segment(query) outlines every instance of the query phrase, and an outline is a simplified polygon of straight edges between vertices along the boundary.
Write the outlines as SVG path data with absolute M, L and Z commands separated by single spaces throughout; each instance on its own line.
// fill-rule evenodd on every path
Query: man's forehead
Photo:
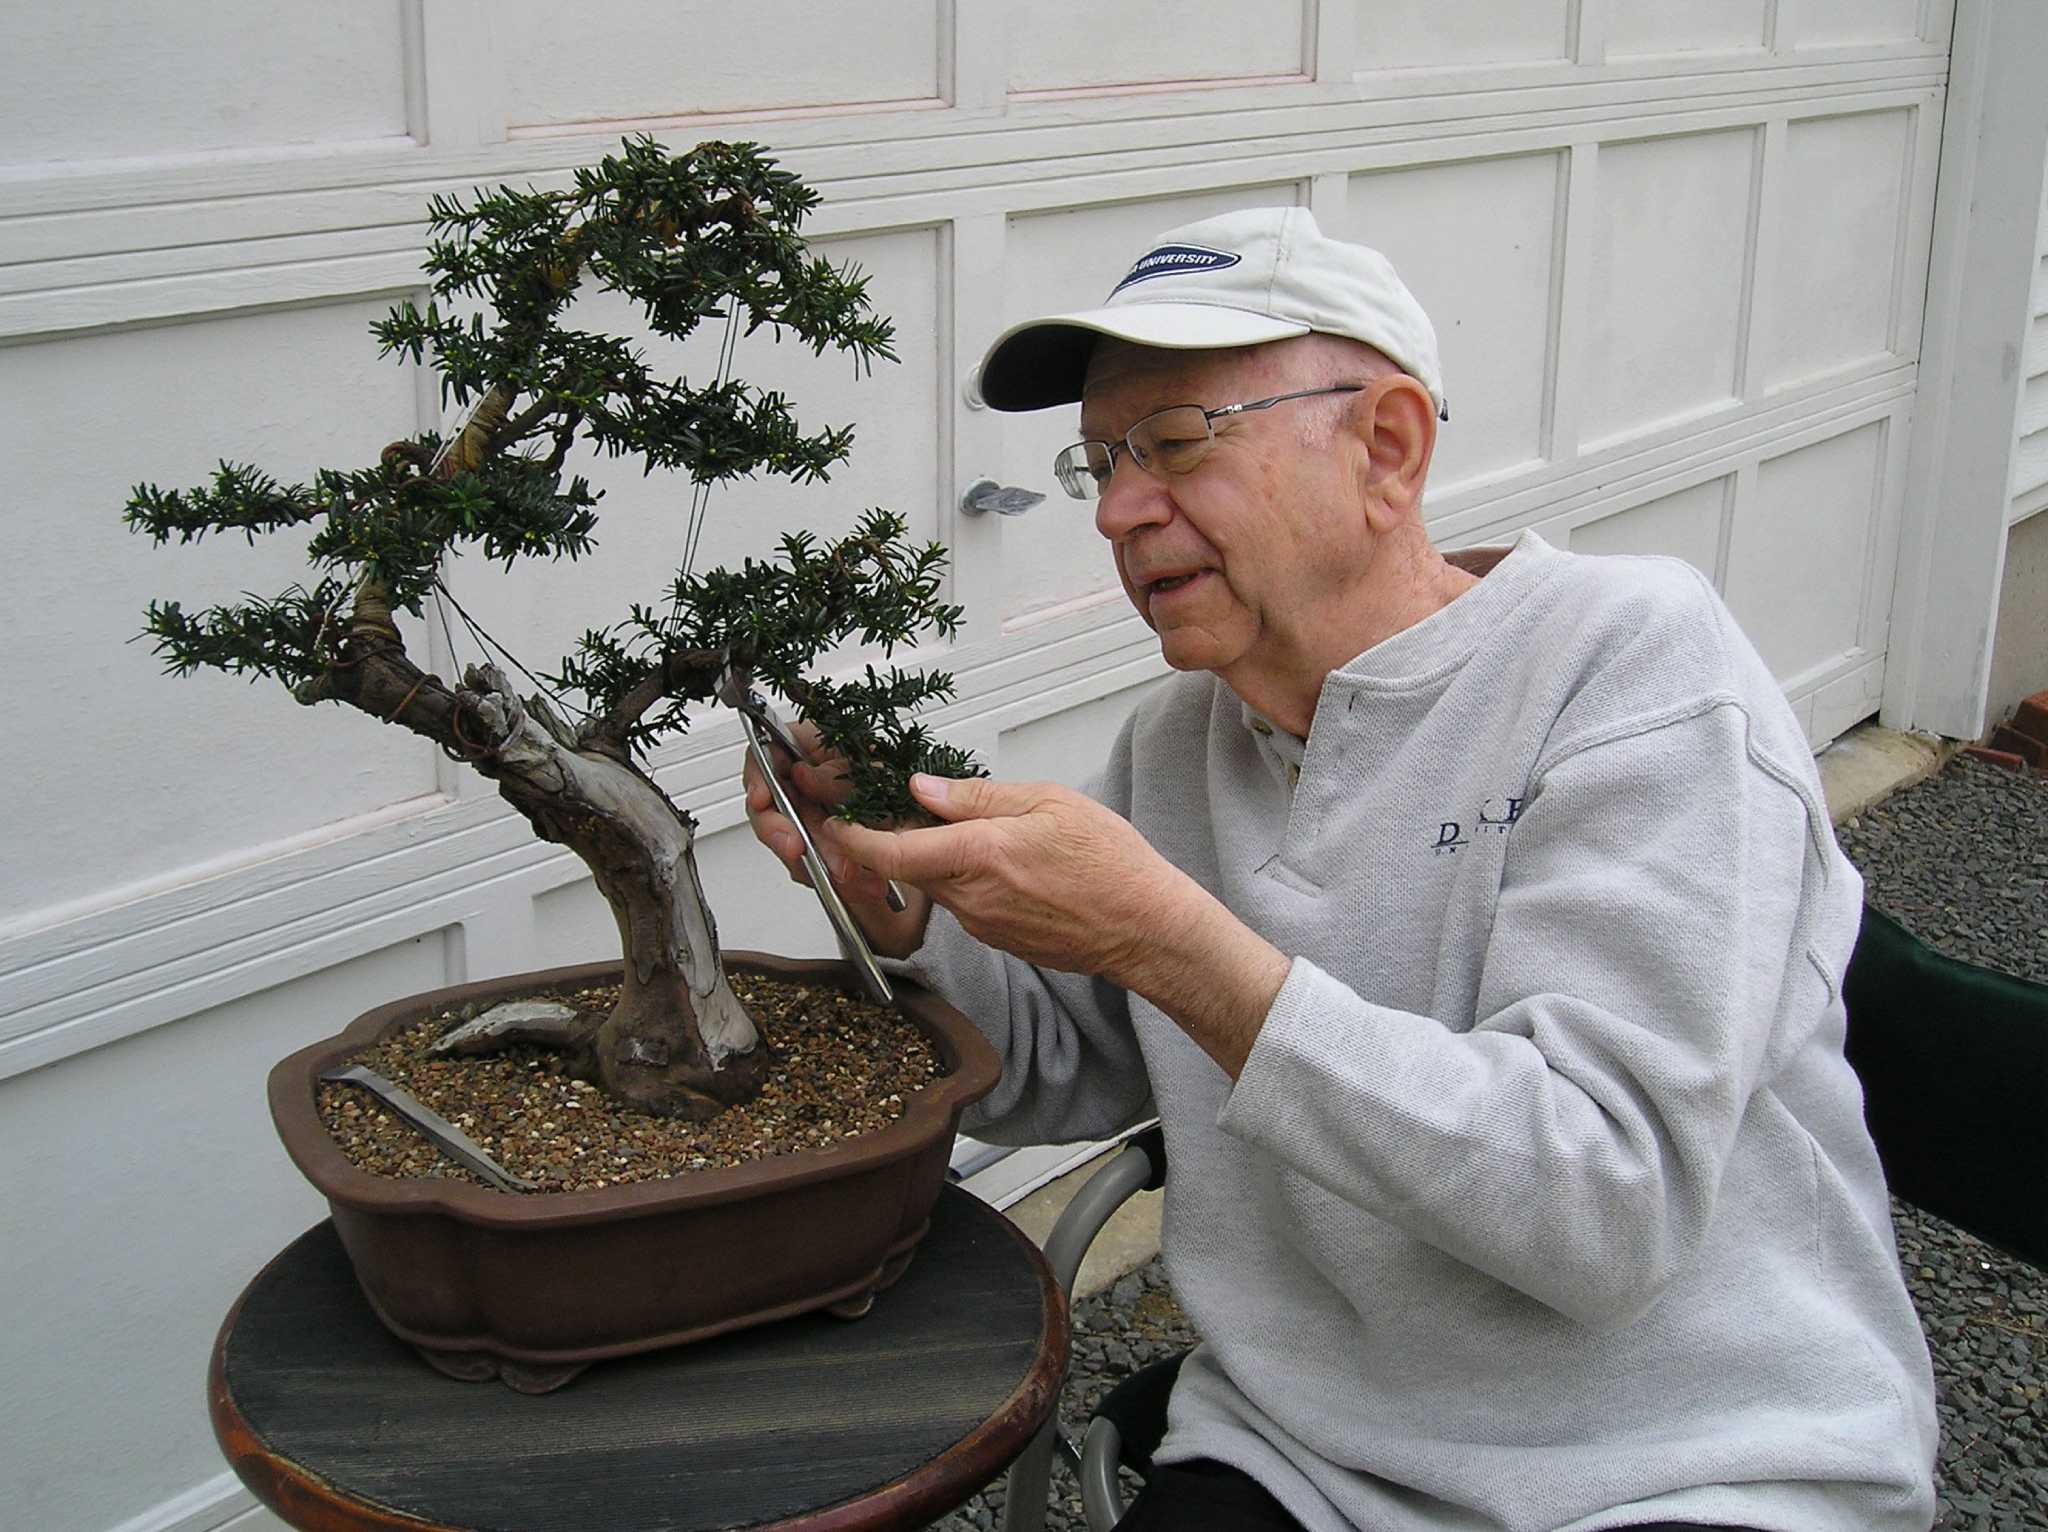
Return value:
M 1095 414 L 1141 403 L 1209 403 L 1200 392 L 1228 386 L 1263 370 L 1265 346 L 1224 350 L 1183 350 L 1141 346 L 1105 337 L 1091 355 L 1081 401 L 1081 419 L 1092 424 Z

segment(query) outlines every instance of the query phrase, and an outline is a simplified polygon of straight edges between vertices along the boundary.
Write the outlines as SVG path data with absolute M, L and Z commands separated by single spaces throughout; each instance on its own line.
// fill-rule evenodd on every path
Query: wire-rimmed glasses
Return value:
M 1206 458 L 1214 444 L 1213 420 L 1269 408 L 1281 402 L 1335 393 L 1364 391 L 1366 384 L 1341 384 L 1292 392 L 1208 410 L 1194 404 L 1170 407 L 1140 419 L 1118 442 L 1083 440 L 1063 449 L 1055 458 L 1055 473 L 1069 497 L 1084 500 L 1098 499 L 1113 473 L 1118 450 L 1126 451 L 1137 467 L 1160 476 L 1182 475 L 1193 471 Z

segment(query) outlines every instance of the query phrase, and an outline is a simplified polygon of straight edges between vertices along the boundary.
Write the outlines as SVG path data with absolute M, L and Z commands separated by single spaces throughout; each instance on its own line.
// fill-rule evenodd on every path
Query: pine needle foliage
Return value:
M 801 483 L 823 481 L 851 450 L 852 427 L 804 428 L 784 395 L 727 375 L 700 381 L 658 375 L 629 339 L 571 327 L 564 317 L 584 281 L 631 298 L 655 335 L 683 341 L 708 321 L 849 356 L 859 376 L 894 356 L 892 324 L 870 307 L 864 274 L 810 253 L 798 230 L 819 196 L 752 144 L 708 142 L 674 155 L 642 135 L 554 192 L 502 187 L 430 200 L 429 302 L 402 301 L 371 327 L 383 353 L 436 372 L 443 402 L 474 411 L 451 440 L 429 432 L 387 445 L 370 467 L 321 469 L 305 484 L 285 484 L 253 466 L 222 461 L 210 484 L 184 491 L 137 484 L 124 510 L 128 526 L 159 544 L 305 529 L 311 584 L 193 614 L 171 599 L 150 604 L 144 632 L 171 673 L 209 668 L 281 681 L 307 702 L 343 692 L 324 683 L 366 643 L 400 646 L 392 612 L 422 615 L 448 556 L 469 550 L 510 570 L 520 559 L 576 559 L 595 546 L 599 492 L 563 467 L 578 443 L 704 488 L 765 473 Z M 789 531 L 776 558 L 698 572 L 680 567 L 657 602 L 630 605 L 625 620 L 590 629 L 550 679 L 586 699 L 588 743 L 642 753 L 690 724 L 687 707 L 717 697 L 718 655 L 795 703 L 850 762 L 855 791 L 846 813 L 869 823 L 916 815 L 906 787 L 910 772 L 979 773 L 970 756 L 938 741 L 906 715 L 951 694 L 951 677 L 891 670 L 834 683 L 809 669 L 849 639 L 885 652 L 957 630 L 961 610 L 942 601 L 944 549 L 912 544 L 902 517 L 873 509 L 841 540 Z

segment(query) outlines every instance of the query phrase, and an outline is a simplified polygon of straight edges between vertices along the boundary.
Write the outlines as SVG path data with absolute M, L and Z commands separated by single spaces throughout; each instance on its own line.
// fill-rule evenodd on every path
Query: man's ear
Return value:
M 1365 449 L 1368 467 L 1365 481 L 1370 515 L 1386 520 L 1388 527 L 1419 515 L 1425 478 L 1433 454 L 1437 422 L 1436 408 L 1427 388 L 1411 376 L 1401 374 L 1378 378 L 1357 400 L 1350 419 Z

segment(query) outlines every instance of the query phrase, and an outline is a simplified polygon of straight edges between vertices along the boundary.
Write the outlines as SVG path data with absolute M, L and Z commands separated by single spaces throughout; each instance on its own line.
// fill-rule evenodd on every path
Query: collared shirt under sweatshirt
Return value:
M 1162 1250 L 1177 1294 L 1203 1339 L 1174 1391 L 1161 1461 L 1218 1458 L 1252 1474 L 1313 1532 L 1591 1529 L 1675 1519 L 1807 1532 L 1923 1532 L 1933 1517 L 1934 1393 L 1927 1352 L 1897 1266 L 1886 1191 L 1843 1049 L 1841 978 L 1859 926 L 1862 883 L 1834 842 L 1810 752 L 1781 690 L 1703 578 L 1673 559 L 1576 557 L 1527 532 L 1474 588 L 1327 677 L 1305 743 L 1276 730 L 1209 674 L 1176 675 L 1133 711 L 1093 792 L 1293 962 L 1236 1083 L 1158 1009 L 1099 979 L 1042 970 L 978 944 L 941 910 L 909 967 L 976 1020 L 1005 1060 L 1002 1080 L 965 1126 L 994 1142 L 1101 1138 L 1156 1109 L 1169 1144 Z

